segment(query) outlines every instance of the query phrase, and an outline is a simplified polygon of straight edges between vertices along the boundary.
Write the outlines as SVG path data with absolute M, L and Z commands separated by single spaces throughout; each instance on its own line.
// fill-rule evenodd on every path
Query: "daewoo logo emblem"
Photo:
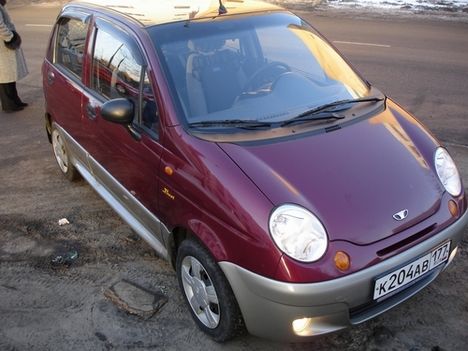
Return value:
M 403 210 L 394 214 L 393 217 L 395 220 L 400 221 L 404 219 L 408 216 L 408 210 L 406 209 Z

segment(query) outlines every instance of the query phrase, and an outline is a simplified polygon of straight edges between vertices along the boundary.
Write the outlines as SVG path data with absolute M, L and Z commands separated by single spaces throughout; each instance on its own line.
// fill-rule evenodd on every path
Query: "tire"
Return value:
M 178 250 L 176 268 L 179 284 L 190 310 L 193 318 L 200 329 L 218 342 L 224 342 L 242 333 L 245 329 L 241 313 L 236 300 L 229 284 L 222 271 L 206 249 L 199 243 L 192 239 L 187 239 L 181 243 Z
M 56 128 L 52 126 L 51 135 L 51 139 L 54 155 L 60 170 L 65 177 L 70 181 L 74 181 L 80 178 L 79 173 L 75 167 L 71 162 L 70 158 L 70 154 L 68 150 L 64 140 Z

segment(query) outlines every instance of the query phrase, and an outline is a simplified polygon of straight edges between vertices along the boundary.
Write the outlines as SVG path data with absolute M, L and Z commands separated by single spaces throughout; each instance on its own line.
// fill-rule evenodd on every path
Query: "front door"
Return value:
M 93 137 L 93 142 L 85 146 L 91 156 L 90 163 L 94 175 L 116 198 L 127 209 L 162 243 L 159 224 L 154 215 L 157 211 L 158 171 L 162 149 L 159 142 L 159 117 L 157 104 L 142 51 L 131 36 L 115 28 L 105 21 L 97 19 L 94 24 L 94 32 L 92 37 L 94 41 L 90 65 L 90 79 L 83 101 L 83 119 Z M 117 98 L 124 98 L 130 100 L 135 108 L 134 122 L 130 125 L 121 125 L 109 122 L 103 119 L 99 113 L 104 102 Z

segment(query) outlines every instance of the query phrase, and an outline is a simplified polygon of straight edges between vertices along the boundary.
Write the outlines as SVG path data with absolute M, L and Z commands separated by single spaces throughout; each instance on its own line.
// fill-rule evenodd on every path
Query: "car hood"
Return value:
M 395 109 L 388 108 L 375 116 L 331 132 L 311 135 L 302 134 L 297 137 L 274 141 L 245 144 L 219 143 L 219 145 L 270 200 L 276 206 L 286 203 L 295 203 L 307 208 L 318 216 L 327 229 L 330 240 L 344 240 L 359 245 L 370 244 L 397 233 L 431 216 L 439 207 L 443 190 L 433 169 L 432 156 L 437 144 L 416 120 L 394 105 Z M 393 218 L 394 214 L 407 209 L 407 217 L 399 222 Z

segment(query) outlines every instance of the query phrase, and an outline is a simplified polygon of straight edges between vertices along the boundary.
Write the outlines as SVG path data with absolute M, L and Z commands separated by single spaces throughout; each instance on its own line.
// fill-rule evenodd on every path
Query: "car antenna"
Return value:
M 228 13 L 228 12 L 225 6 L 223 5 L 222 0 L 219 0 L 219 2 L 218 15 L 222 15 Z M 189 27 L 190 22 L 195 16 L 198 12 L 199 11 L 194 11 L 196 12 L 192 12 L 189 16 L 189 18 L 184 25 L 184 27 Z
M 228 12 L 225 6 L 223 5 L 222 0 L 219 0 L 219 6 L 218 13 L 219 15 L 226 14 Z

